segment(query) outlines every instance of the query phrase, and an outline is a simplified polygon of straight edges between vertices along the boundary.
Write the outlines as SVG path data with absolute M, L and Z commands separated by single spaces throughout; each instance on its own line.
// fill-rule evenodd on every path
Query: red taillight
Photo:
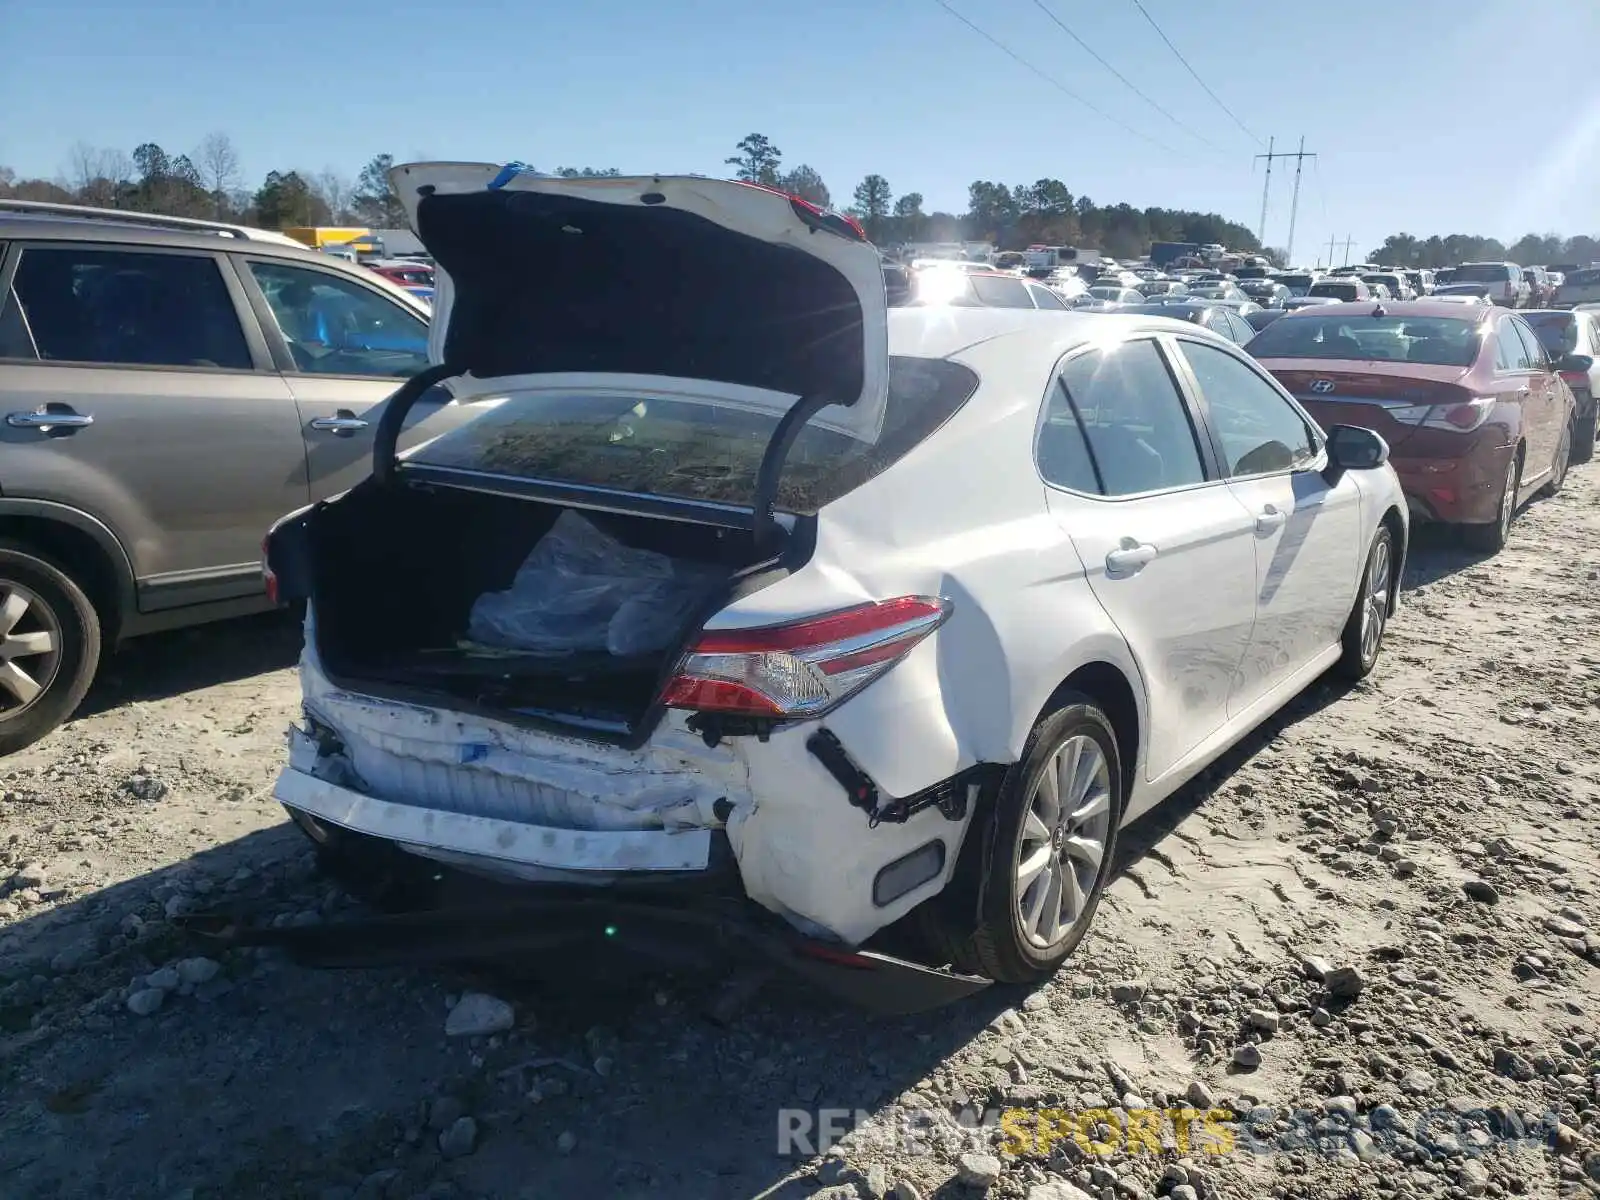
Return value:
M 1571 387 L 1580 387 L 1587 388 L 1589 383 L 1589 376 L 1585 373 L 1564 371 L 1560 373 L 1562 379 Z
M 270 565 L 269 556 L 270 534 L 262 540 L 261 553 L 262 567 L 267 597 L 271 603 L 276 606 L 279 602 L 278 580 Z
M 779 718 L 809 717 L 823 714 L 883 674 L 950 615 L 951 605 L 941 598 L 910 596 L 856 607 L 784 625 L 708 632 L 692 647 L 664 691 L 663 701 L 668 707 Z
M 1468 401 L 1448 404 L 1418 405 L 1387 410 L 1390 417 L 1403 424 L 1463 432 L 1476 430 L 1486 422 L 1493 411 L 1496 402 L 1494 397 L 1476 397 Z

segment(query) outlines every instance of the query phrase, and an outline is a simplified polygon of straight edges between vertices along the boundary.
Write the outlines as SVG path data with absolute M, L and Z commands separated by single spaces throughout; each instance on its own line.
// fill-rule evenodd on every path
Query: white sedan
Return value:
M 1053 971 L 1082 939 L 1114 863 L 1118 830 L 1162 800 L 1329 669 L 1357 679 L 1372 671 L 1398 597 L 1408 512 L 1381 438 L 1346 425 L 1325 433 L 1247 354 L 1200 327 L 1160 317 L 938 307 L 886 310 L 878 255 L 846 221 L 765 189 L 695 178 L 563 180 L 485 165 L 398 167 L 393 180 L 440 271 L 432 370 L 391 400 L 387 427 L 437 378 L 460 395 L 500 398 L 489 414 L 398 460 L 381 429 L 373 479 L 278 526 L 269 540 L 268 567 L 280 596 L 309 598 L 303 712 L 276 794 L 325 852 L 358 843 L 538 889 L 579 884 L 604 897 L 642 880 L 701 885 L 725 866 L 740 901 L 843 955 L 908 916 L 943 963 L 996 980 L 1029 981 Z

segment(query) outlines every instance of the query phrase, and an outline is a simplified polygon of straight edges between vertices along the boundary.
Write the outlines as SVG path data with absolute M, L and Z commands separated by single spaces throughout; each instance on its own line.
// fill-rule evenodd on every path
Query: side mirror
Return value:
M 1330 484 L 1336 483 L 1345 471 L 1374 469 L 1388 463 L 1390 450 L 1386 441 L 1374 431 L 1362 427 L 1342 424 L 1329 427 L 1327 440 L 1328 466 L 1325 476 Z
M 1590 356 L 1574 353 L 1570 353 L 1561 357 L 1556 364 L 1556 369 L 1565 373 L 1587 374 L 1594 365 L 1594 359 Z

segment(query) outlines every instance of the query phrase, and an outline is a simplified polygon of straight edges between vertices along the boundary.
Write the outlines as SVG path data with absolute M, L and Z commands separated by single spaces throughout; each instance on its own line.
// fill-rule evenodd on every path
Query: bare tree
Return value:
M 353 219 L 350 210 L 354 188 L 350 180 L 330 166 L 310 179 L 313 190 L 327 206 L 334 222 L 343 223 Z
M 239 184 L 240 162 L 237 151 L 226 133 L 216 131 L 207 135 L 197 148 L 192 158 L 200 173 L 204 186 L 212 197 L 216 217 L 222 218 L 230 192 Z
M 69 149 L 68 181 L 79 201 L 88 204 L 109 207 L 114 205 L 116 200 L 116 188 L 107 171 L 108 152 L 80 140 Z

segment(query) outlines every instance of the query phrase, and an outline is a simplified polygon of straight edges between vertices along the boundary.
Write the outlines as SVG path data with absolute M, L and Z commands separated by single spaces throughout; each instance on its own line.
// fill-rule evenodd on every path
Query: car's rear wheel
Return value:
M 992 838 L 981 839 L 987 859 L 976 923 L 956 960 L 1000 982 L 1025 983 L 1048 976 L 1071 954 L 1087 931 L 1111 870 L 1122 809 L 1122 767 L 1110 719 L 1086 696 L 1070 695 L 1035 727 L 1021 761 L 1011 770 L 992 811 Z
M 1541 496 L 1552 497 L 1560 493 L 1564 484 L 1571 458 L 1571 451 L 1574 438 L 1574 426 L 1570 421 L 1564 430 L 1553 461 L 1551 477 L 1540 492 Z
M 1595 412 L 1592 407 L 1587 416 L 1575 421 L 1570 460 L 1574 464 L 1581 464 L 1591 461 L 1594 455 L 1597 430 Z
M 13 753 L 45 736 L 69 717 L 81 701 L 93 678 L 100 658 L 100 627 L 97 612 L 81 588 L 60 568 L 21 545 L 0 542 L 0 755 Z
M 1508 542 L 1510 525 L 1515 514 L 1517 495 L 1520 486 L 1521 456 L 1515 453 L 1508 467 L 1498 504 L 1496 520 L 1487 524 L 1462 526 L 1462 538 L 1469 547 L 1490 554 L 1499 553 Z
M 1393 591 L 1398 585 L 1395 569 L 1394 537 L 1388 526 L 1380 526 L 1370 549 L 1356 599 L 1342 635 L 1342 655 L 1335 669 L 1346 678 L 1357 681 L 1366 677 L 1376 665 L 1390 613 Z

